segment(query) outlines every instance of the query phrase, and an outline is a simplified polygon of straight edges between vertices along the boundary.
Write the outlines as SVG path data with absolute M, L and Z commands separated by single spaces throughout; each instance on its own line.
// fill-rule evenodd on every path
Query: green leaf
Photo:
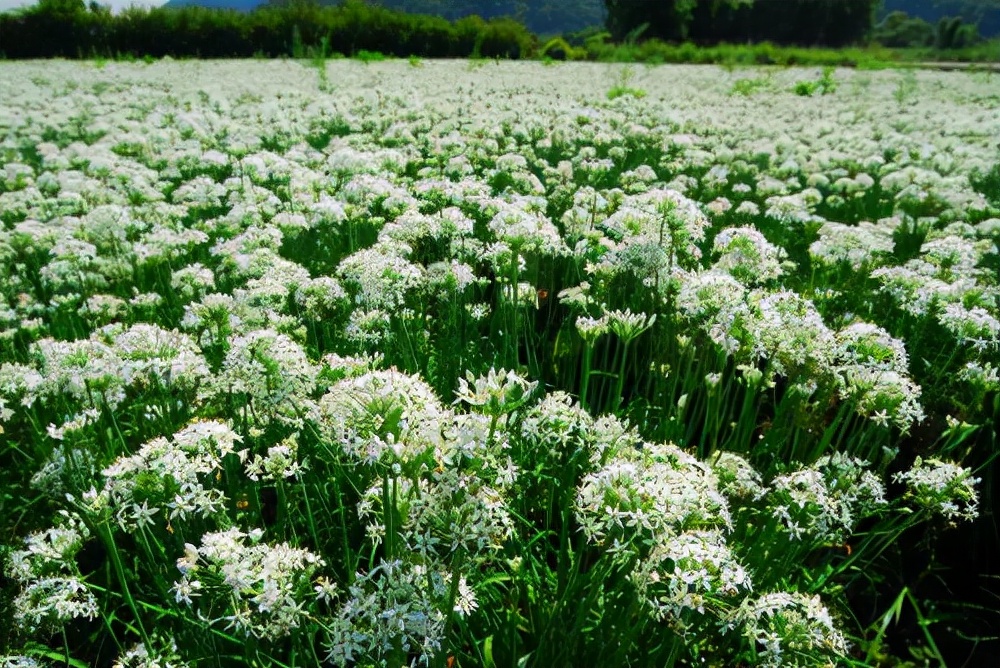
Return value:
M 485 639 L 483 649 L 483 655 L 485 660 L 484 664 L 485 668 L 496 668 L 496 664 L 493 655 L 493 644 L 494 636 L 491 635 Z

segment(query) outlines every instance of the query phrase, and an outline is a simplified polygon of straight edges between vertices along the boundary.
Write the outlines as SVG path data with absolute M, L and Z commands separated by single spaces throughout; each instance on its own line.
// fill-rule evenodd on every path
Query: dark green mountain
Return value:
M 935 25 L 942 17 L 960 17 L 965 24 L 977 24 L 981 35 L 988 37 L 1000 35 L 1000 0 L 885 0 L 878 16 L 880 20 L 892 12 L 901 11 L 913 17 L 922 19 Z

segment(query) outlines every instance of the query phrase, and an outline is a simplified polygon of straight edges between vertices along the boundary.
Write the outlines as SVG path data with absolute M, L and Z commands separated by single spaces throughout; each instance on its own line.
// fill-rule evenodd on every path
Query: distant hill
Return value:
M 407 12 L 434 15 L 453 20 L 475 14 L 487 19 L 504 16 L 511 16 L 522 22 L 533 32 L 540 35 L 552 35 L 570 33 L 597 26 L 603 26 L 605 15 L 603 0 L 379 0 L 371 3 Z M 166 7 L 180 7 L 194 5 L 215 8 L 228 8 L 240 11 L 249 11 L 268 2 L 268 0 L 168 0 Z M 320 0 L 320 4 L 340 4 L 335 0 Z
M 978 24 L 980 34 L 985 37 L 1000 36 L 1000 0 L 885 0 L 879 14 L 879 20 L 894 11 L 902 11 L 913 17 L 921 18 L 933 24 L 943 17 L 961 17 L 964 23 Z

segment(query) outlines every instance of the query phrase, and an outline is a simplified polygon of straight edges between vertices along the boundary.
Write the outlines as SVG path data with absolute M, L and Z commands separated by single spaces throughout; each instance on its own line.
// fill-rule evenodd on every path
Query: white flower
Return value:
M 429 663 L 438 652 L 444 639 L 445 615 L 441 605 L 446 603 L 450 587 L 446 576 L 419 565 L 397 561 L 381 563 L 367 573 L 357 573 L 326 633 L 327 661 L 339 666 L 380 663 L 397 647 L 402 647 L 417 655 L 416 663 Z
M 774 592 L 755 599 L 748 598 L 731 616 L 730 625 L 741 628 L 743 634 L 758 646 L 757 665 L 769 668 L 782 668 L 800 666 L 830 665 L 847 654 L 849 646 L 843 634 L 836 626 L 829 612 L 819 597 L 790 592 Z
M 710 463 L 718 479 L 720 490 L 729 497 L 750 500 L 763 496 L 764 490 L 760 473 L 756 471 L 745 457 L 736 453 L 724 451 L 718 451 Z
M 33 631 L 51 625 L 58 626 L 71 619 L 82 617 L 93 619 L 98 615 L 97 598 L 81 578 L 74 576 L 53 576 L 30 580 L 25 585 L 13 602 L 15 623 Z
M 978 352 L 997 349 L 1000 344 L 1000 320 L 983 307 L 966 308 L 962 303 L 951 303 L 946 305 L 938 320 L 964 344 L 969 344 Z
M 400 242 L 392 242 L 382 242 L 374 247 L 359 251 L 341 261 L 337 271 L 341 279 L 354 293 L 355 303 L 367 309 L 382 309 L 391 312 L 405 305 L 407 294 L 424 286 L 426 281 L 425 271 L 422 267 L 407 260 L 406 256 L 411 250 Z
M 624 311 L 614 310 L 606 311 L 607 327 L 613 332 L 626 344 L 633 340 L 652 326 L 656 320 L 656 314 L 649 316 L 644 313 L 632 313 L 629 308 Z
M 725 228 L 716 235 L 713 245 L 714 250 L 719 256 L 714 267 L 727 271 L 744 284 L 750 286 L 763 284 L 776 279 L 783 274 L 782 262 L 785 256 L 784 250 L 768 242 L 762 233 L 753 227 Z
M 883 329 L 874 325 L 858 322 L 835 333 L 836 348 L 834 352 L 833 367 L 841 382 L 839 392 L 842 398 L 853 403 L 858 413 L 871 418 L 874 423 L 885 425 L 892 423 L 905 433 L 915 423 L 923 420 L 923 411 L 919 401 L 921 390 L 908 376 L 908 357 L 902 341 L 893 338 Z
M 727 501 L 719 491 L 716 477 L 709 467 L 671 444 L 643 443 L 639 449 L 624 448 L 603 467 L 585 476 L 577 490 L 574 512 L 588 541 L 600 545 L 609 545 L 617 540 L 638 551 L 641 545 L 661 543 L 685 529 L 730 528 L 731 520 Z
M 203 580 L 207 571 L 220 578 L 230 591 L 220 599 L 221 608 L 213 608 L 214 622 L 228 621 L 233 629 L 258 638 L 275 639 L 287 636 L 302 623 L 309 613 L 304 606 L 310 579 L 315 571 L 324 565 L 324 561 L 312 552 L 283 543 L 271 545 L 255 541 L 252 536 L 237 529 L 204 534 L 197 551 L 200 564 L 198 568 Z M 190 578 L 193 572 L 190 568 L 174 586 L 176 600 L 194 606 L 193 596 L 216 597 L 215 593 L 202 590 L 199 581 Z M 192 557 L 189 549 L 184 559 Z
M 431 387 L 418 377 L 393 370 L 378 370 L 340 380 L 334 384 L 318 403 L 319 422 L 322 433 L 339 445 L 350 456 L 367 463 L 409 462 L 441 445 L 442 429 L 449 419 L 449 413 L 437 397 Z
M 199 552 L 197 547 L 190 543 L 184 543 L 185 552 L 183 557 L 178 558 L 176 564 L 179 571 L 185 575 L 193 569 L 197 568 L 197 564 L 199 557 Z
M 592 346 L 601 336 L 609 331 L 609 323 L 607 315 L 597 318 L 582 315 L 577 317 L 575 324 L 577 330 L 580 335 L 588 345 Z
M 800 373 L 814 381 L 829 373 L 834 339 L 833 334 L 826 325 L 816 307 L 811 301 L 790 290 L 772 292 L 757 290 L 750 297 L 751 303 L 755 305 L 756 311 L 749 325 L 755 339 L 754 352 L 759 358 L 766 359 L 776 374 L 787 375 Z
M 468 584 L 465 577 L 463 576 L 459 578 L 458 593 L 454 607 L 454 611 L 462 616 L 470 616 L 479 606 L 474 592 Z
M 923 459 L 918 457 L 909 471 L 900 472 L 894 475 L 894 480 L 907 484 L 907 496 L 918 506 L 926 510 L 937 513 L 949 520 L 963 519 L 969 521 L 974 520 L 979 514 L 979 498 L 976 486 L 981 479 L 973 477 L 971 471 L 956 464 L 936 459 Z
M 197 580 L 189 580 L 186 576 L 174 584 L 172 588 L 175 593 L 175 602 L 181 603 L 182 602 L 188 605 L 192 604 L 192 597 L 200 596 L 201 582 Z
M 685 531 L 657 542 L 646 558 L 642 560 L 629 577 L 658 618 L 677 622 L 686 611 L 695 611 L 705 615 L 707 607 L 714 607 L 716 600 L 748 593 L 752 590 L 750 576 L 732 554 L 720 530 Z
M 819 238 L 809 246 L 810 257 L 814 262 L 831 265 L 843 262 L 857 270 L 891 256 L 894 250 L 893 230 L 898 226 L 899 221 L 882 220 L 877 223 L 863 221 L 854 226 L 835 222 L 824 222 L 818 232 Z
M 287 336 L 270 329 L 263 329 L 233 338 L 219 373 L 210 379 L 207 387 L 201 393 L 204 398 L 222 402 L 227 396 L 244 398 L 252 409 L 246 413 L 258 427 L 273 422 L 295 425 L 300 424 L 311 402 L 310 396 L 314 388 L 318 369 L 309 359 L 300 345 Z
M 154 632 L 151 648 L 142 642 L 129 649 L 116 660 L 111 668 L 187 668 L 188 664 L 180 659 L 176 642 L 172 639 L 165 639 Z
M 121 457 L 102 471 L 106 481 L 104 490 L 117 510 L 115 517 L 122 529 L 131 530 L 143 524 L 152 524 L 160 508 L 149 508 L 147 499 L 159 498 L 171 519 L 190 515 L 211 516 L 223 510 L 225 497 L 221 491 L 206 486 L 211 475 L 221 469 L 223 459 L 229 454 L 244 455 L 235 449 L 242 438 L 224 423 L 215 421 L 199 421 L 191 424 L 174 434 L 172 439 L 157 438 L 144 444 L 134 455 Z M 141 505 L 134 502 L 134 493 L 140 489 L 146 497 Z M 168 497 L 169 492 L 175 489 L 180 490 Z
M 4 656 L 0 656 L 0 668 L 42 668 L 42 664 L 30 657 L 17 655 L 6 655 Z
M 460 379 L 454 403 L 466 403 L 477 408 L 487 415 L 496 416 L 511 413 L 528 400 L 539 383 L 530 382 L 515 372 L 505 369 L 497 370 L 491 367 L 486 376 L 475 377 L 471 372 L 467 372 L 466 377 Z
M 842 542 L 851 534 L 859 520 L 881 513 L 887 505 L 884 486 L 877 476 L 867 469 L 867 462 L 840 453 L 822 457 L 809 467 L 776 477 L 771 482 L 767 498 L 772 511 L 796 540 L 808 539 L 814 542 Z
M 256 481 L 260 480 L 277 481 L 294 477 L 303 471 L 304 467 L 298 460 L 298 442 L 295 434 L 283 440 L 281 444 L 269 447 L 265 456 L 254 455 L 247 465 L 246 472 L 250 479 Z

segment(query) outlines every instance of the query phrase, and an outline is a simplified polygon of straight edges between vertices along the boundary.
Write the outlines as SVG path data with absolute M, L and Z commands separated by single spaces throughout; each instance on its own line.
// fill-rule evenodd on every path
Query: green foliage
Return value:
M 534 54 L 536 43 L 536 37 L 527 32 L 524 26 L 513 19 L 501 18 L 484 23 L 477 31 L 474 43 L 473 53 L 482 57 L 516 59 L 528 57 Z M 456 27 L 462 22 L 458 21 Z
M 811 96 L 817 93 L 825 95 L 835 92 L 837 84 L 834 78 L 834 67 L 825 67 L 817 80 L 805 80 L 797 82 L 794 86 L 793 89 L 796 94 L 802 96 Z
M 872 27 L 875 10 L 880 0 L 784 0 L 780 2 L 752 2 L 747 0 L 669 0 L 653 3 L 642 0 L 604 0 L 608 13 L 607 26 L 616 39 L 622 39 L 638 27 L 648 24 L 643 36 L 675 41 L 691 40 L 701 43 L 770 41 L 781 44 L 841 46 L 862 41 Z
M 302 41 L 301 31 L 298 25 L 293 25 L 292 29 L 291 56 L 297 59 L 301 59 L 306 57 L 306 48 Z
M 134 6 L 114 15 L 106 11 L 88 11 L 79 0 L 47 0 L 41 4 L 15 13 L 0 15 L 4 54 L 10 58 L 23 58 L 99 56 L 110 57 L 203 57 L 210 58 L 291 56 L 299 59 L 336 54 L 380 53 L 392 57 L 467 57 L 477 51 L 485 57 L 520 58 L 534 55 L 538 41 L 523 24 L 509 18 L 483 19 L 475 15 L 450 21 L 438 16 L 408 14 L 353 0 L 334 6 L 322 6 L 310 0 L 264 5 L 249 13 L 192 6 L 147 8 Z
M 928 22 L 918 17 L 911 17 L 904 11 L 894 11 L 876 26 L 872 34 L 872 39 L 885 46 L 897 48 L 904 47 L 925 47 L 934 44 L 934 27 Z
M 645 97 L 646 91 L 642 89 L 633 88 L 625 86 L 617 85 L 608 90 L 607 97 L 610 100 L 614 100 L 620 97 L 629 96 L 638 99 Z
M 927 54 L 901 53 L 878 47 L 833 49 L 829 48 L 780 46 L 767 42 L 752 44 L 718 44 L 710 46 L 700 46 L 691 42 L 677 44 L 651 39 L 636 45 L 607 43 L 606 34 L 600 34 L 588 40 L 586 47 L 590 59 L 605 62 L 625 62 L 719 64 L 728 68 L 761 65 L 800 66 L 832 66 L 877 69 L 910 59 L 927 59 Z M 984 52 L 983 59 L 990 57 Z
M 983 195 L 995 207 L 1000 208 L 1000 163 L 998 163 L 988 170 L 974 172 L 970 178 L 970 182 L 974 189 Z
M 733 84 L 730 93 L 733 95 L 739 95 L 749 97 L 757 93 L 766 91 L 772 87 L 771 77 L 765 76 L 764 77 L 746 78 L 737 79 Z
M 962 17 L 942 17 L 938 22 L 935 32 L 935 46 L 939 49 L 943 50 L 958 49 L 972 44 L 980 40 L 976 25 L 963 24 Z
M 387 59 L 384 53 L 376 51 L 360 50 L 354 54 L 354 58 L 364 63 L 379 62 L 385 61 Z
M 918 84 L 914 70 L 906 70 L 901 72 L 895 88 L 893 92 L 893 96 L 895 100 L 899 105 L 903 105 L 913 98 L 917 92 Z
M 583 48 L 571 46 L 563 37 L 557 37 L 548 41 L 539 52 L 539 55 L 544 58 L 549 58 L 553 60 L 580 60 L 586 57 L 587 51 Z
M 614 86 L 607 91 L 607 99 L 614 100 L 620 97 L 630 96 L 639 100 L 647 95 L 645 90 L 633 87 L 630 84 L 635 75 L 634 69 L 627 66 L 622 69 Z
M 506 17 L 515 18 L 533 32 L 542 35 L 554 35 L 570 33 L 602 24 L 604 20 L 604 8 L 601 0 L 491 0 L 487 2 L 480 0 L 380 0 L 380 4 L 388 8 L 413 13 L 440 16 L 451 21 L 474 15 L 487 19 Z
M 819 66 L 829 65 L 877 68 L 897 61 L 941 60 L 996 61 L 998 44 L 979 41 L 974 24 L 949 18 L 936 28 L 900 13 L 889 15 L 874 31 L 875 45 L 862 49 L 797 48 L 787 44 L 846 43 L 840 36 L 843 26 L 825 29 L 823 40 L 795 23 L 807 22 L 813 31 L 824 22 L 805 10 L 813 0 L 795 0 L 807 4 L 780 17 L 751 14 L 745 3 L 665 3 L 650 14 L 645 3 L 620 2 L 617 11 L 637 11 L 628 30 L 615 28 L 618 14 L 609 15 L 610 32 L 596 26 L 541 41 L 521 22 L 537 8 L 526 4 L 528 14 L 504 17 L 494 11 L 504 3 L 484 7 L 454 0 L 417 0 L 386 4 L 403 9 L 437 11 L 439 15 L 402 13 L 391 8 L 354 0 L 334 6 L 319 5 L 315 0 L 276 0 L 248 13 L 194 6 L 149 8 L 131 7 L 115 14 L 93 3 L 87 8 L 78 0 L 49 0 L 29 8 L 0 15 L 0 49 L 4 58 L 93 57 L 132 60 L 149 57 L 255 58 L 292 57 L 300 59 L 379 52 L 387 57 L 450 58 L 527 58 L 659 63 L 719 63 L 728 67 L 759 64 Z M 685 33 L 659 30 L 656 16 L 667 6 L 690 12 L 690 29 Z M 878 44 L 921 45 L 921 50 L 891 51 Z M 849 0 L 829 16 L 840 19 L 840 14 L 861 0 Z M 488 18 L 469 13 L 478 6 Z M 684 33 L 690 39 L 677 42 Z
M 330 87 L 327 70 L 327 60 L 329 56 L 329 48 L 327 36 L 322 36 L 318 47 L 310 47 L 306 50 L 310 57 L 310 64 L 317 70 L 318 78 L 318 84 L 321 91 L 328 91 Z
M 947 17 L 961 17 L 964 24 L 977 26 L 980 33 L 988 38 L 1000 35 L 1000 3 L 996 0 L 884 0 L 879 14 L 883 20 L 898 12 L 904 12 L 915 19 L 920 19 L 933 30 L 933 26 L 941 19 Z

